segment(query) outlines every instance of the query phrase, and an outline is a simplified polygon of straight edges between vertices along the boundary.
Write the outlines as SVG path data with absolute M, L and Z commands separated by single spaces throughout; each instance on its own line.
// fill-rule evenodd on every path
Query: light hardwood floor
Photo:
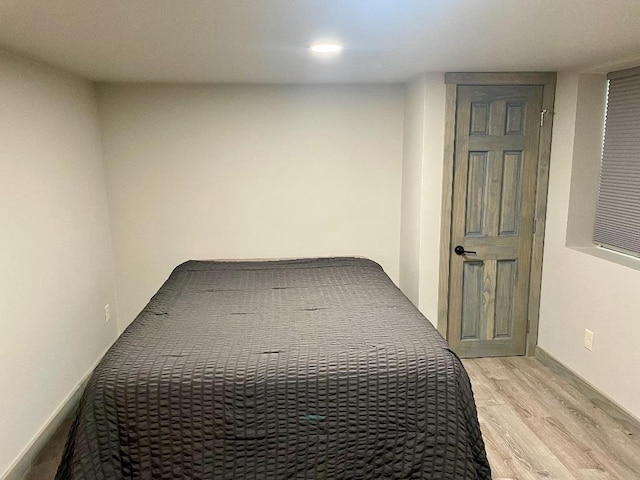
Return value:
M 627 480 L 640 479 L 640 432 L 623 426 L 602 410 L 576 389 L 534 358 L 518 357 L 470 359 L 463 361 L 472 381 L 480 421 L 494 480 L 533 480 L 546 479 L 569 480 Z M 70 422 L 67 421 L 43 450 L 24 480 L 53 480 Z
M 627 480 L 640 479 L 640 431 L 622 425 L 594 404 L 579 391 L 534 358 L 518 357 L 470 359 L 463 361 L 472 382 L 480 421 L 494 480 L 503 479 L 533 480 L 542 479 L 575 480 Z

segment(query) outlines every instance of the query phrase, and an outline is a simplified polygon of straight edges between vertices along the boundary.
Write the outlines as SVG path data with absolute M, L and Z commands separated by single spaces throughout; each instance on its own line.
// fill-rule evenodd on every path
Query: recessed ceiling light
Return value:
M 315 53 L 325 53 L 323 54 L 332 53 L 337 53 L 341 52 L 344 48 L 341 44 L 333 42 L 319 42 L 311 45 L 310 50 Z

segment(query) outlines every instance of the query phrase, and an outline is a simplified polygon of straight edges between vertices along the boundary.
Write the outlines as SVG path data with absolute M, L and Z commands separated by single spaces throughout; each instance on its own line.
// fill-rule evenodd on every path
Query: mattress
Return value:
M 56 477 L 60 480 L 100 479 L 470 479 L 491 478 L 469 379 L 462 365 L 443 338 L 395 286 L 376 262 L 356 257 L 259 262 L 189 261 L 177 267 L 153 298 L 102 359 L 92 375 L 81 400 Z

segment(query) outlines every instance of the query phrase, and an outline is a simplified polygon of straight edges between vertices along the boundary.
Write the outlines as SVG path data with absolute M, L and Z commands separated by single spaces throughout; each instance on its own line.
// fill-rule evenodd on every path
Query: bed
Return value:
M 180 479 L 487 479 L 491 477 L 469 380 L 461 363 L 440 335 L 395 286 L 376 262 L 358 257 L 257 262 L 189 261 L 179 266 L 103 358 L 88 382 L 70 432 L 56 480 Z

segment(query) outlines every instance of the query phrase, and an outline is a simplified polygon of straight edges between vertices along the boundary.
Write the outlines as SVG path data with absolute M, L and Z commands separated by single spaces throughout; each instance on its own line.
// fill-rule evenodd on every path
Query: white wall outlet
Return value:
M 110 313 L 110 305 L 108 304 L 107 303 L 104 307 L 104 312 L 105 322 L 109 322 L 111 316 Z
M 584 342 L 584 347 L 590 351 L 593 351 L 593 340 L 594 334 L 591 330 L 587 329 L 585 329 Z

